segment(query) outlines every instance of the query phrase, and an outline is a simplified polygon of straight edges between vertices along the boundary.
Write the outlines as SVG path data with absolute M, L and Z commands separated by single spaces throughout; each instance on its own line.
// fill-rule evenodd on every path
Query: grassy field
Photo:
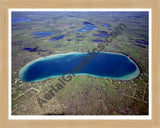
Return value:
M 148 51 L 149 53 L 148 45 L 136 43 L 137 40 L 148 42 L 148 18 L 147 13 L 132 12 L 120 13 L 109 13 L 103 12 L 99 13 L 95 12 L 48 12 L 44 13 L 40 12 L 14 12 L 11 18 L 22 17 L 31 19 L 30 22 L 12 22 L 12 92 L 12 115 L 148 115 L 149 105 L 149 97 L 148 99 L 149 91 L 149 71 L 148 73 L 149 64 Z M 125 24 L 128 27 L 110 43 L 105 48 L 102 52 L 109 52 L 120 53 L 126 55 L 134 61 L 138 66 L 140 70 L 140 75 L 135 79 L 126 81 L 103 78 L 88 76 L 77 76 L 65 85 L 65 87 L 58 92 L 53 98 L 46 103 L 45 102 L 41 108 L 37 100 L 39 98 L 44 100 L 44 96 L 50 89 L 52 84 L 53 86 L 58 82 L 58 78 L 52 78 L 38 82 L 24 82 L 19 77 L 19 71 L 28 63 L 38 58 L 56 54 L 72 52 L 86 52 L 93 49 L 99 43 L 91 41 L 94 39 L 101 39 L 105 41 L 105 39 L 103 38 L 92 36 L 100 31 L 105 31 L 110 33 L 121 23 Z M 75 32 L 75 31 L 84 27 L 83 22 L 87 21 L 95 25 L 99 29 L 86 32 Z M 41 38 L 34 38 L 32 33 L 40 31 L 51 31 L 57 34 L 56 35 L 52 35 Z M 50 41 L 51 37 L 66 35 L 63 39 L 55 41 Z M 31 52 L 23 49 L 28 48 L 39 48 L 35 51 Z M 104 27 L 104 23 L 110 25 L 110 27 Z M 84 36 L 84 38 L 77 38 L 77 36 Z

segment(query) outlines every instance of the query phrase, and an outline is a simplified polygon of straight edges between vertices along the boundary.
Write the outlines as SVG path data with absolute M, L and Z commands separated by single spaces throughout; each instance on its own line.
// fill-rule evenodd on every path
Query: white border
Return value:
M 8 95 L 9 105 L 9 116 L 8 114 L 9 120 L 151 120 L 152 118 L 152 86 L 151 88 L 152 80 L 152 71 L 151 66 L 152 68 L 152 62 L 151 58 L 152 54 L 152 45 L 151 30 L 152 32 L 151 23 L 151 11 L 153 11 L 149 8 L 145 8 L 141 9 L 140 8 L 130 9 L 96 9 L 63 9 L 60 8 L 56 9 L 25 9 L 22 8 L 18 9 L 9 9 L 9 30 L 9 52 L 8 50 L 9 56 L 8 60 L 9 64 L 9 88 L 8 92 L 9 96 Z M 115 11 L 113 12 L 120 11 L 148 11 L 149 13 L 149 115 L 136 115 L 138 116 L 130 115 L 131 116 L 125 115 L 121 116 L 123 115 L 116 116 L 112 115 L 92 116 L 85 116 L 87 115 L 81 116 L 59 116 L 61 115 L 56 116 L 52 116 L 42 115 L 38 116 L 30 115 L 21 116 L 17 115 L 11 115 L 11 43 L 11 12 L 14 11 L 60 11 L 75 11 L 73 12 L 82 11 L 87 11 L 91 12 L 93 11 L 97 12 L 108 11 Z

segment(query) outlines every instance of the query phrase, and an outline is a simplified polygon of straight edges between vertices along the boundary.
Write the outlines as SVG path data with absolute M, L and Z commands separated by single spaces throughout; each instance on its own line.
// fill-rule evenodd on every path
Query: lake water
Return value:
M 48 31 L 44 32 L 38 32 L 32 33 L 32 35 L 37 36 L 33 38 L 41 38 L 51 35 L 55 35 L 56 33 Z
M 12 18 L 12 23 L 21 22 L 28 22 L 32 21 L 28 18 L 22 17 L 15 17 L 17 18 Z
M 84 36 L 77 36 L 77 38 L 84 38 Z
M 99 31 L 99 34 L 93 34 L 93 36 L 97 36 L 103 38 L 108 37 L 106 36 L 110 36 L 111 35 L 107 33 L 109 32 L 103 31 Z
M 112 26 L 108 24 L 104 24 L 104 27 L 109 28 L 107 27 L 111 27 Z
M 72 39 L 67 39 L 67 41 L 72 41 Z
M 95 25 L 89 22 L 83 22 L 84 26 L 84 27 L 76 31 L 77 32 L 86 32 L 91 30 L 95 30 L 99 29 L 95 27 Z
M 105 42 L 103 40 L 95 39 L 96 40 L 91 40 L 94 42 Z
M 135 42 L 142 44 L 148 45 L 148 43 L 144 41 L 138 40 Z
M 62 36 L 53 37 L 49 40 L 51 41 L 55 41 L 63 39 L 65 35 L 60 35 Z
M 22 49 L 30 52 L 36 52 L 37 51 L 39 47 L 31 48 L 27 47 L 27 48 Z
M 30 82 L 42 81 L 43 80 L 54 77 L 61 77 L 64 73 L 68 73 L 71 72 L 77 75 L 88 75 L 98 77 L 110 78 L 114 79 L 125 80 L 130 80 L 136 78 L 139 74 L 140 73 L 138 68 L 136 64 L 131 60 L 125 56 L 120 54 L 110 53 L 101 53 L 97 54 L 94 59 L 89 53 L 75 53 L 71 53 L 54 55 L 41 58 L 33 61 L 29 63 L 23 68 L 21 69 L 20 73 L 20 77 L 23 81 Z M 79 64 L 81 61 L 81 67 Z

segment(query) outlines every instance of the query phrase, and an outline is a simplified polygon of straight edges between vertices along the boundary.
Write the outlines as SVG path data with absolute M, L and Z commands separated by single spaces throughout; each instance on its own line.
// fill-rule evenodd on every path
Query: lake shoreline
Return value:
M 108 54 L 119 55 L 124 56 L 129 59 L 129 61 L 133 63 L 136 67 L 136 71 L 132 73 L 118 78 L 117 77 L 113 78 L 115 77 L 103 76 L 105 77 L 96 75 L 85 73 L 76 73 L 76 75 L 84 75 L 96 77 L 103 78 L 108 78 L 120 80 L 130 80 L 133 78 L 134 80 L 134 76 L 136 76 L 138 76 L 140 73 L 140 71 L 136 63 L 128 56 L 124 54 L 119 53 L 107 52 L 99 52 L 102 53 Z M 47 57 L 42 57 L 29 62 L 30 63 L 28 63 L 20 70 L 19 75 L 20 78 L 23 78 L 22 70 L 24 72 L 28 69 L 26 68 L 37 62 L 40 60 L 45 59 L 47 60 L 54 57 L 54 59 L 59 58 L 63 56 L 64 57 L 68 55 L 78 54 L 82 54 L 82 55 L 86 53 L 87 54 L 89 53 L 87 52 L 82 53 L 80 52 L 70 52 L 68 53 L 58 54 L 46 56 Z M 43 78 L 38 80 L 32 81 L 30 82 L 36 82 L 51 78 L 59 77 L 63 76 L 61 75 L 63 74 L 59 75 L 54 76 L 54 75 L 47 78 Z M 134 74 L 134 75 L 133 77 L 132 75 Z M 127 76 L 127 79 L 126 78 Z

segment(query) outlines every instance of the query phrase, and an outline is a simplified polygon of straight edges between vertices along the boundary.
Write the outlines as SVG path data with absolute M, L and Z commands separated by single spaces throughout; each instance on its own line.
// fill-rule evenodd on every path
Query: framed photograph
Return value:
M 10 119 L 21 119 L 32 118 L 30 115 L 36 115 L 33 119 L 41 118 L 66 119 L 118 119 L 122 118 L 129 119 L 151 119 L 151 97 L 151 73 L 151 48 L 152 44 L 150 40 L 151 34 L 151 9 L 38 9 L 9 9 L 10 33 L 9 38 L 11 42 L 9 43 L 11 51 L 10 56 L 10 92 Z
M 158 1 L 152 2 L 144 1 L 144 3 L 128 3 L 124 1 L 116 5 L 112 4 L 108 1 L 99 3 L 94 1 L 89 2 L 85 5 L 82 1 L 73 2 L 73 4 L 65 2 L 61 3 L 55 1 L 44 3 L 44 1 L 34 2 L 21 2 L 11 1 L 1 2 L 1 32 L 0 36 L 2 40 L 0 49 L 2 54 L 1 61 L 1 94 L 1 127 L 96 127 L 159 127 L 159 90 L 158 86 L 159 82 L 158 75 L 158 49 L 159 33 L 158 29 L 159 13 Z

